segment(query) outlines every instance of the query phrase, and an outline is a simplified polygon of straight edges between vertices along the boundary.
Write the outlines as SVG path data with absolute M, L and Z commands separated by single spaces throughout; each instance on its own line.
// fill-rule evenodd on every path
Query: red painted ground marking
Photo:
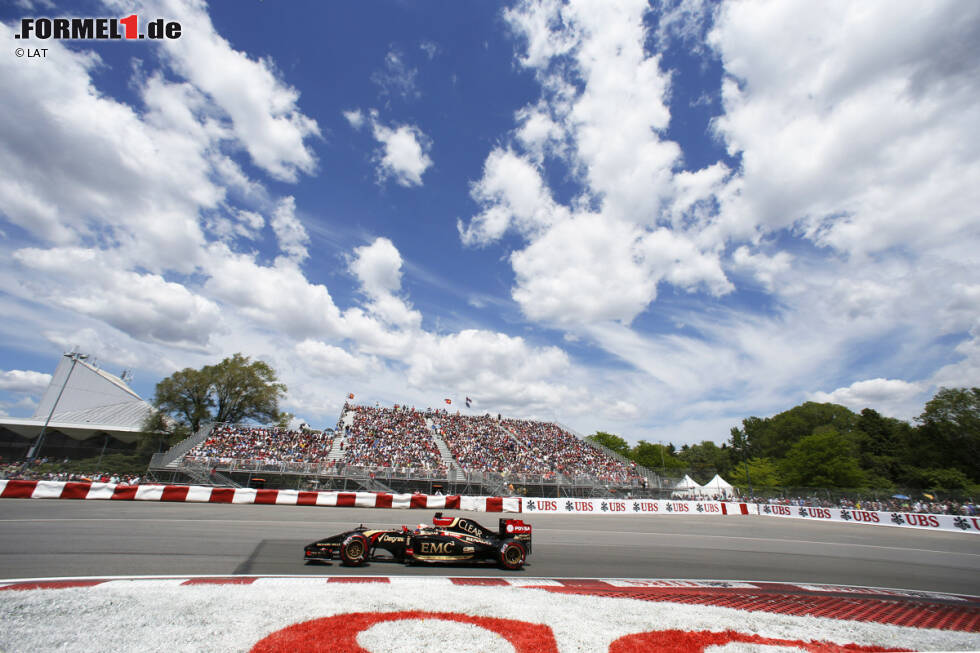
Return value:
M 597 580 L 591 585 L 559 580 L 565 587 L 539 586 L 535 588 L 557 593 L 626 598 L 659 602 L 669 602 L 704 605 L 799 616 L 810 616 L 913 627 L 955 630 L 963 632 L 980 632 L 980 605 L 974 602 L 959 605 L 919 598 L 856 596 L 827 596 L 800 592 L 773 592 L 743 589 L 707 588 L 602 588 Z
M 389 579 L 385 577 L 345 577 L 331 577 L 327 578 L 327 583 L 390 583 Z
M 190 579 L 180 584 L 183 586 L 200 585 L 248 585 L 254 583 L 258 577 L 235 577 L 233 578 L 200 578 Z
M 773 646 L 801 648 L 811 653 L 870 653 L 888 651 L 908 651 L 908 649 L 885 648 L 852 644 L 838 644 L 824 641 L 806 640 L 789 640 L 763 637 L 755 634 L 745 634 L 730 630 L 722 632 L 698 631 L 663 630 L 627 635 L 613 642 L 609 648 L 609 653 L 643 653 L 654 651 L 661 653 L 701 653 L 708 647 L 725 645 L 731 643 L 744 643 Z
M 107 581 L 99 579 L 99 580 L 58 581 L 21 582 L 6 586 L 0 587 L 0 591 L 12 590 L 16 591 L 23 590 L 54 589 L 61 589 L 83 587 L 90 587 L 104 583 Z
M 558 582 L 562 584 L 564 587 L 587 590 L 616 590 L 615 586 L 603 581 L 595 579 L 559 579 Z
M 507 580 L 502 578 L 455 577 L 449 579 L 454 585 L 469 586 L 510 586 L 510 584 Z
M 369 653 L 357 643 L 357 635 L 380 623 L 407 620 L 439 620 L 474 625 L 499 635 L 512 644 L 517 653 L 559 653 L 552 629 L 548 626 L 507 619 L 480 617 L 454 613 L 439 613 L 415 611 L 384 613 L 350 613 L 317 619 L 287 627 L 269 635 L 260 641 L 251 649 L 251 653 L 278 653 L 285 650 L 294 653 L 316 652 L 321 653 Z

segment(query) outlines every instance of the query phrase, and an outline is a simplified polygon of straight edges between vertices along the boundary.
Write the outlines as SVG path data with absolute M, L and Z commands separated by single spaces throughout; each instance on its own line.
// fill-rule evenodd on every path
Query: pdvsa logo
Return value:
M 178 21 L 167 21 L 162 18 L 147 21 L 145 33 L 140 30 L 140 18 L 135 14 L 122 18 L 22 18 L 20 32 L 14 35 L 14 39 L 69 40 L 114 40 L 123 39 L 134 40 L 147 38 L 152 39 L 179 39 L 183 28 Z

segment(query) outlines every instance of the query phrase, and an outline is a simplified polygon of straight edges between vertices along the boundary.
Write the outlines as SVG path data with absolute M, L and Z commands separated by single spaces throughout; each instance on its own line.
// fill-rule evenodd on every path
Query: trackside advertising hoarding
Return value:
M 817 521 L 829 521 L 946 531 L 966 532 L 976 534 L 980 533 L 980 517 L 974 516 L 946 515 L 897 512 L 883 512 L 847 509 L 799 506 L 760 504 L 750 504 L 750 514 L 787 518 L 803 519 Z
M 522 512 L 529 513 L 598 514 L 638 514 L 689 515 L 727 515 L 750 514 L 749 505 L 745 504 L 708 501 L 633 499 L 586 499 L 564 498 L 528 498 L 523 500 Z
M 879 512 L 830 508 L 706 501 L 629 499 L 525 498 L 522 503 L 523 513 L 542 513 L 600 515 L 635 515 L 639 516 L 660 515 L 755 515 L 823 521 L 831 521 L 860 524 L 959 532 L 980 533 L 980 517 L 910 513 Z

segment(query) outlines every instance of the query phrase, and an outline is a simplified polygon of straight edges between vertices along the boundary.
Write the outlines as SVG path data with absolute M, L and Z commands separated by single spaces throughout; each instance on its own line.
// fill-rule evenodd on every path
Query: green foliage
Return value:
M 73 460 L 66 463 L 62 462 L 50 462 L 36 466 L 36 471 L 41 474 L 50 472 L 57 473 L 63 472 L 81 474 L 105 473 L 109 474 L 132 475 L 142 476 L 146 471 L 150 461 L 150 455 L 132 454 L 111 454 L 100 457 L 95 457 Z
M 606 447 L 611 450 L 621 455 L 628 457 L 630 453 L 630 449 L 626 440 L 619 436 L 601 431 L 597 431 L 596 433 L 586 438 L 586 439 Z
M 707 440 L 695 445 L 685 446 L 677 453 L 677 458 L 687 467 L 691 469 L 692 476 L 700 483 L 704 483 L 710 480 L 716 473 L 724 476 L 728 475 L 732 468 L 731 449 L 726 446 L 721 448 L 713 442 Z
M 922 467 L 955 468 L 975 482 L 980 482 L 980 387 L 972 388 L 941 388 L 931 401 L 926 403 L 925 410 L 918 418 L 920 425 L 918 429 L 919 437 L 913 444 L 914 453 Z
M 819 427 L 832 427 L 839 432 L 850 431 L 857 420 L 857 416 L 844 406 L 827 403 L 804 402 L 805 403 L 770 418 L 749 417 L 743 420 L 743 427 L 740 431 L 747 441 L 748 455 L 778 459 L 785 457 L 795 443 L 814 432 Z M 743 449 L 733 441 L 732 446 L 739 450 Z
M 865 474 L 858 465 L 855 446 L 851 440 L 835 430 L 827 428 L 802 438 L 793 445 L 787 454 L 779 463 L 780 474 L 785 484 L 790 486 L 828 488 L 839 487 L 852 488 L 863 487 L 866 482 Z
M 746 476 L 746 462 L 740 462 L 734 467 L 730 477 L 726 479 L 733 485 L 744 491 L 748 488 L 750 482 L 753 489 L 780 487 L 782 483 L 778 468 L 775 462 L 767 458 L 751 458 L 748 462 L 748 476 Z
M 652 469 L 679 469 L 685 467 L 684 463 L 673 455 L 673 445 L 666 446 L 658 443 L 649 443 L 644 440 L 640 440 L 630 451 L 629 457 L 639 465 Z
M 968 490 L 972 485 L 969 478 L 962 472 L 955 468 L 924 468 L 910 467 L 905 470 L 906 475 L 903 484 L 912 487 L 935 491 L 962 490 Z
M 213 402 L 207 368 L 200 370 L 185 368 L 160 381 L 155 388 L 154 405 L 159 411 L 174 418 L 177 422 L 186 426 L 193 432 L 197 430 L 201 423 L 208 420 Z
M 154 403 L 158 410 L 192 433 L 204 422 L 237 422 L 252 420 L 266 424 L 288 421 L 292 416 L 278 411 L 279 400 L 285 396 L 286 386 L 278 382 L 275 371 L 263 361 L 253 361 L 239 353 L 218 363 L 196 370 L 188 368 L 175 373 L 157 384 Z

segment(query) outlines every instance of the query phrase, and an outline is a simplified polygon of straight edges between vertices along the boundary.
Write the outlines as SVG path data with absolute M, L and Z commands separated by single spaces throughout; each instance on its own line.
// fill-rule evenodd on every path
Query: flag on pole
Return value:
M 452 403 L 451 399 L 447 398 L 444 400 L 446 404 L 450 404 Z
M 471 405 L 472 400 L 468 397 L 465 398 L 466 407 L 469 408 Z

